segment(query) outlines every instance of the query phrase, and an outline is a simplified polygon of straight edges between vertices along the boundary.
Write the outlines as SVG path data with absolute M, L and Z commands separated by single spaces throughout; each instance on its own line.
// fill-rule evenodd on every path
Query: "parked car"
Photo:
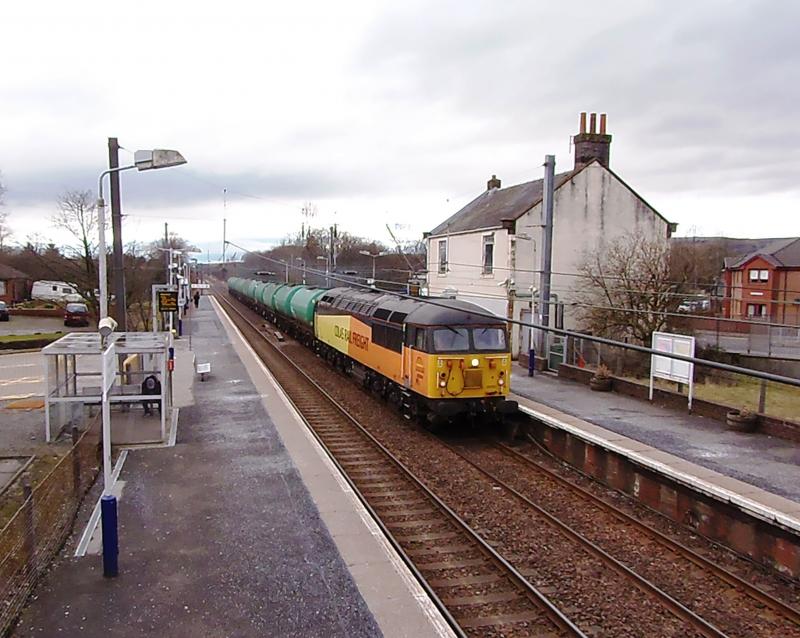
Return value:
M 10 317 L 6 302 L 0 300 L 0 321 L 9 321 Z
M 68 303 L 65 308 L 64 323 L 65 326 L 89 326 L 89 312 L 86 304 L 80 303 Z

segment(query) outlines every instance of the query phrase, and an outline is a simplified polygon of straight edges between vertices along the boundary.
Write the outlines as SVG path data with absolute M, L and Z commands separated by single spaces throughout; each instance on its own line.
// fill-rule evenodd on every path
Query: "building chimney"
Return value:
M 611 136 L 606 133 L 607 117 L 605 113 L 600 114 L 599 125 L 599 134 L 597 130 L 597 113 L 591 113 L 589 120 L 589 130 L 586 132 L 586 113 L 580 113 L 580 133 L 574 137 L 575 155 L 575 171 L 596 160 L 605 167 L 609 167 Z
M 487 190 L 499 189 L 501 186 L 501 180 L 496 177 L 496 175 L 492 175 L 491 179 L 487 183 Z

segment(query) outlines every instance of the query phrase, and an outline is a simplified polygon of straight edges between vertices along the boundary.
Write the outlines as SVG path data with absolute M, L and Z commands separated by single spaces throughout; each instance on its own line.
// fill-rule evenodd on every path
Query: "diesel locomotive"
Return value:
M 227 281 L 230 294 L 309 347 L 333 365 L 360 379 L 363 385 L 399 406 L 407 416 L 436 424 L 462 417 L 484 417 L 501 420 L 503 415 L 516 412 L 517 403 L 508 399 L 511 370 L 511 358 L 506 325 L 502 320 L 490 317 L 477 305 L 454 299 L 436 299 L 434 304 L 398 296 L 382 291 L 341 287 L 328 289 L 260 281 L 233 277 Z

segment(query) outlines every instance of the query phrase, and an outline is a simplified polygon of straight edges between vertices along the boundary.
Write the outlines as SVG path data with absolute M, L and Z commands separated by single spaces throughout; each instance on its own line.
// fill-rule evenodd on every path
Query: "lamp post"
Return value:
M 278 260 L 280 263 L 284 264 L 285 268 L 285 283 L 288 284 L 289 282 L 289 262 L 284 260 Z
M 376 275 L 376 258 L 390 254 L 386 252 L 372 253 L 366 250 L 360 250 L 359 254 L 373 258 L 372 259 L 372 279 L 371 284 L 374 289 L 376 286 L 376 281 L 375 283 Z
M 103 465 L 104 481 L 101 510 L 103 537 L 103 559 L 104 577 L 115 577 L 118 573 L 118 541 L 116 497 L 111 494 L 113 479 L 111 472 L 111 447 L 110 414 L 108 392 L 113 383 L 115 351 L 113 342 L 106 350 L 106 340 L 117 324 L 108 318 L 107 259 L 105 237 L 105 204 L 103 196 L 103 180 L 104 176 L 135 168 L 140 171 L 171 167 L 187 163 L 178 151 L 157 149 L 135 152 L 133 165 L 112 168 L 102 172 L 98 179 L 98 198 L 97 202 L 99 233 L 99 269 L 100 317 L 98 324 L 101 339 L 101 348 L 103 363 L 102 419 Z M 117 299 L 118 304 L 125 304 L 125 299 Z
M 134 164 L 126 166 L 109 169 L 101 173 L 98 180 L 98 198 L 97 203 L 99 231 L 99 281 L 100 303 L 100 320 L 108 316 L 108 293 L 107 289 L 105 227 L 105 204 L 103 196 L 103 178 L 108 175 L 126 170 L 136 169 L 140 171 L 159 169 L 185 164 L 186 160 L 178 151 L 161 149 L 153 150 L 137 150 L 134 155 Z M 124 303 L 124 300 L 117 300 L 117 303 Z
M 317 260 L 321 261 L 325 261 L 325 273 L 326 287 L 330 287 L 330 259 L 328 255 L 323 256 L 317 256 Z

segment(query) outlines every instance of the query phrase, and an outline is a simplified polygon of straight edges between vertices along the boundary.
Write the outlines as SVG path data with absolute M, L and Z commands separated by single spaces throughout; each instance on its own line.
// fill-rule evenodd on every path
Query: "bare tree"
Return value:
M 8 213 L 4 211 L 0 211 L 0 253 L 4 253 L 8 247 L 7 245 L 9 240 L 13 234 L 8 222 Z
M 5 204 L 4 197 L 6 191 L 5 187 L 0 179 L 0 253 L 4 253 L 8 245 L 6 245 L 12 234 L 12 232 L 8 223 L 8 213 L 2 210 Z M 0 173 L 0 178 L 2 177 Z
M 58 210 L 51 219 L 54 226 L 67 232 L 73 238 L 73 242 L 65 248 L 65 253 L 72 258 L 66 261 L 66 270 L 60 277 L 76 287 L 79 293 L 92 304 L 96 310 L 99 306 L 95 291 L 98 286 L 98 273 L 96 259 L 98 247 L 97 237 L 99 228 L 95 208 L 95 202 L 91 191 L 68 190 L 57 199 Z
M 666 240 L 649 238 L 639 233 L 631 233 L 620 237 L 586 254 L 578 268 L 579 282 L 574 288 L 576 314 L 585 328 L 596 334 L 616 338 L 632 338 L 642 344 L 649 345 L 653 331 L 663 330 L 669 317 L 665 313 L 674 311 L 681 300 L 677 293 L 682 292 L 683 286 L 671 280 L 670 249 Z

